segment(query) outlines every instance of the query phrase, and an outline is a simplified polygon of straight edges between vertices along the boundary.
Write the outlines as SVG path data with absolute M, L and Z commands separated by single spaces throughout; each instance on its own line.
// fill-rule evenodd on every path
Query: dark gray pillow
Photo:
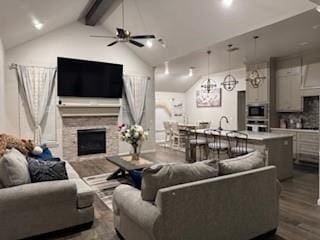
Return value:
M 48 181 L 63 180 L 68 179 L 68 177 L 64 161 L 46 161 L 30 158 L 28 158 L 28 166 L 32 184 L 33 183 L 38 182 Z
M 224 175 L 241 172 L 250 170 L 263 167 L 265 166 L 265 154 L 262 153 L 258 151 L 256 151 L 239 157 L 225 160 L 221 160 L 219 163 L 219 175 Z
M 141 193 L 142 199 L 148 201 L 154 201 L 157 193 L 159 189 L 180 184 L 196 181 L 209 178 L 216 177 L 218 173 L 217 165 L 210 162 L 198 162 L 191 164 L 186 164 L 178 163 L 180 164 L 157 165 L 153 166 L 144 170 L 142 174 L 142 178 Z

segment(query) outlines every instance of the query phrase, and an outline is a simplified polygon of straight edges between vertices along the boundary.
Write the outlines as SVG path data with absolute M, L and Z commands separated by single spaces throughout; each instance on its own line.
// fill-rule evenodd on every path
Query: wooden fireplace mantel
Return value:
M 57 105 L 60 111 L 62 117 L 118 117 L 120 112 L 121 104 L 108 104 L 94 105 L 74 104 L 64 104 L 60 105 Z

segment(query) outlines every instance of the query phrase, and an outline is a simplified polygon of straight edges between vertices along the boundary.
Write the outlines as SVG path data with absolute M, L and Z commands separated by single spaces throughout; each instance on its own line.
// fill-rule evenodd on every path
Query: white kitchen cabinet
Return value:
M 306 161 L 311 162 L 318 163 L 319 159 L 319 134 L 317 133 L 298 133 L 297 150 L 299 155 L 298 158 L 301 161 Z
M 293 135 L 293 156 L 296 160 L 300 161 L 304 161 L 308 162 L 317 163 L 319 162 L 319 132 L 317 131 L 313 131 L 311 132 L 307 130 L 299 129 L 274 129 L 274 128 L 270 131 L 277 133 L 289 133 Z
M 295 59 L 284 60 L 277 63 L 276 86 L 276 108 L 278 112 L 303 112 L 303 100 L 301 90 L 301 83 L 302 79 L 301 68 L 301 58 L 293 58 Z

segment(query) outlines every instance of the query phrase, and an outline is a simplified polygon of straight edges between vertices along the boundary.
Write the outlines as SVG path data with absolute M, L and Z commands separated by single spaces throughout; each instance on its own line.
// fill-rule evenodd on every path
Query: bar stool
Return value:
M 189 129 L 187 132 L 187 143 L 189 146 L 189 153 L 188 159 L 190 159 L 192 161 L 197 161 L 197 152 L 199 149 L 200 160 L 199 158 L 200 161 L 205 159 L 207 156 L 207 141 L 205 137 L 201 137 L 200 138 L 199 133 L 196 132 L 196 129 Z
M 221 132 L 220 130 L 212 129 L 208 129 L 204 131 L 207 138 L 208 151 L 208 155 L 212 152 L 214 153 L 217 152 L 218 160 L 220 159 L 220 151 L 221 153 L 223 151 L 228 152 L 229 144 L 224 141 L 221 140 Z M 206 157 L 208 158 L 208 156 Z
M 186 136 L 186 135 L 184 131 L 180 131 L 179 126 L 177 122 L 172 122 L 171 124 L 172 138 L 172 142 L 171 146 L 175 145 L 178 149 L 182 147 L 182 141 L 183 143 Z
M 229 147 L 229 151 L 228 149 L 229 155 L 230 159 L 231 158 L 247 154 L 254 151 L 254 149 L 250 148 L 248 148 L 248 135 L 242 132 L 236 131 L 231 131 L 226 134 L 227 136 Z
M 165 133 L 165 147 L 167 147 L 167 146 L 168 141 L 170 146 L 171 146 L 172 136 L 171 126 L 170 122 L 166 121 L 163 122 Z

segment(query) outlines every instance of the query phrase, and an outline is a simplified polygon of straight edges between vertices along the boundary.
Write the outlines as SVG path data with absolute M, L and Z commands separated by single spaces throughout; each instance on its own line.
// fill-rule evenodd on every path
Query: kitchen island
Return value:
M 248 148 L 252 148 L 266 153 L 266 165 L 274 165 L 277 167 L 278 179 L 283 180 L 293 177 L 293 160 L 292 147 L 293 135 L 288 133 L 257 132 L 245 131 L 240 131 L 248 135 Z M 192 159 L 195 159 L 192 153 L 195 151 L 190 151 L 190 146 L 187 139 L 186 146 L 186 162 L 192 162 Z M 227 134 L 229 131 L 221 130 L 220 134 L 222 140 L 227 140 Z M 205 129 L 194 130 L 201 136 L 205 136 Z

